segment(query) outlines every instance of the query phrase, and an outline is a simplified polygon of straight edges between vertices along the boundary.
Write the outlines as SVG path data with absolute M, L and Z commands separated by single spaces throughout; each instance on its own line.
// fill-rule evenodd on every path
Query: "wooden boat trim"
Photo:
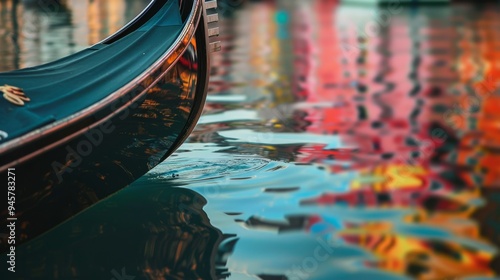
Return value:
M 0 145 L 0 154 L 12 149 L 20 149 L 24 145 L 36 140 L 42 136 L 47 136 L 56 133 L 71 124 L 82 120 L 89 117 L 124 97 L 150 76 L 150 74 L 157 70 L 162 66 L 168 65 L 161 75 L 151 82 L 138 94 L 126 102 L 121 104 L 120 108 L 114 108 L 114 111 L 92 124 L 70 134 L 42 148 L 36 150 L 22 157 L 0 167 L 0 170 L 4 170 L 17 164 L 24 162 L 45 152 L 75 137 L 83 132 L 87 131 L 101 124 L 122 112 L 122 110 L 139 99 L 166 74 L 179 59 L 186 50 L 194 37 L 199 24 L 203 24 L 205 29 L 205 41 L 208 46 L 208 30 L 207 16 L 204 0 L 193 0 L 192 10 L 180 34 L 174 43 L 164 54 L 164 55 L 139 76 L 121 88 L 90 107 L 63 119 L 33 131 L 23 136 L 12 139 L 4 144 Z M 207 66 L 210 65 L 209 53 L 208 47 L 205 51 L 207 52 Z M 196 116 L 192 116 L 193 120 L 198 119 L 202 112 L 198 112 Z M 187 130 L 189 133 L 194 127 L 194 123 Z M 204 94 L 205 94 L 209 84 L 206 84 Z M 209 74 L 207 70 L 206 76 L 207 80 Z M 199 22 L 203 16 L 203 22 Z M 174 147 L 174 149 L 180 145 L 180 143 Z M 152 5 L 154 0 L 148 6 Z

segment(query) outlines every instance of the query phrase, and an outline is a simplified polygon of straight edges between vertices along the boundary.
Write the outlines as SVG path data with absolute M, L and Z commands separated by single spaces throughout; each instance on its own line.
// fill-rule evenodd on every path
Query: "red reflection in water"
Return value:
M 500 193 L 500 100 L 496 95 L 500 87 L 500 46 L 498 27 L 499 10 L 481 11 L 474 15 L 465 13 L 461 6 L 443 10 L 441 17 L 421 13 L 414 17 L 395 14 L 389 16 L 388 25 L 373 23 L 377 18 L 367 12 L 368 8 L 342 7 L 331 1 L 314 1 L 314 5 L 301 5 L 296 14 L 294 41 L 296 56 L 295 95 L 308 104 L 324 104 L 301 109 L 310 123 L 306 131 L 319 134 L 339 134 L 348 145 L 354 145 L 357 149 L 325 150 L 323 145 L 306 145 L 300 149 L 297 158 L 298 162 L 322 164 L 335 173 L 345 170 L 357 170 L 360 176 L 351 182 L 347 192 L 326 192 L 319 196 L 303 200 L 302 205 L 329 205 L 342 204 L 350 207 L 412 209 L 413 213 L 405 216 L 405 222 L 442 228 L 454 234 L 498 245 L 500 232 L 483 226 L 493 221 L 484 219 L 484 211 L 498 208 L 480 206 L 472 201 L 489 200 L 489 196 Z M 493 260 L 496 254 L 473 249 L 457 242 L 420 238 L 398 233 L 392 223 L 380 221 L 348 225 L 337 233 L 347 242 L 358 245 L 374 253 L 380 260 L 371 262 L 367 265 L 414 276 L 420 279 L 438 279 L 479 275 L 493 275 L 497 265 Z M 319 216 L 312 216 L 308 228 L 325 221 Z M 366 34 L 372 24 L 378 29 L 375 35 Z M 488 195 L 481 195 L 486 188 Z

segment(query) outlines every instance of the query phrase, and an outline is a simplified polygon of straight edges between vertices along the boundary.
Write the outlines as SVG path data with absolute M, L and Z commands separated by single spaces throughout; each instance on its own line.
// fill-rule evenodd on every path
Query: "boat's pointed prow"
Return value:
M 133 182 L 174 152 L 190 134 L 201 114 L 207 93 L 210 60 L 209 54 L 220 49 L 218 37 L 216 2 L 201 0 L 153 0 L 143 12 L 124 28 L 95 46 L 76 54 L 39 67 L 0 74 L 0 83 L 14 85 L 0 87 L 5 98 L 0 97 L 0 112 L 3 118 L 0 122 L 0 174 L 7 173 L 10 167 L 16 169 L 16 212 L 12 215 L 5 209 L 0 212 L 0 219 L 15 218 L 23 224 L 18 229 L 17 245 L 38 236 L 95 203 Z M 7 240 L 0 236 L 0 251 L 6 251 Z M 17 128 L 7 127 L 14 118 L 21 124 Z M 4 113 L 13 117 L 6 119 Z

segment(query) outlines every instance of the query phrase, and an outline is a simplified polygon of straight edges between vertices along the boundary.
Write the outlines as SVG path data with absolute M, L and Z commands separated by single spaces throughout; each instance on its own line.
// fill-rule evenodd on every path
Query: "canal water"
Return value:
M 360 279 L 499 279 L 500 267 L 500 6 L 492 4 L 405 7 L 398 5 L 383 7 L 341 4 L 336 1 L 312 0 L 302 1 L 225 1 L 220 3 L 222 52 L 213 57 L 210 87 L 204 114 L 192 135 L 175 154 L 132 185 L 87 210 L 39 238 L 18 248 L 17 279 L 229 279 L 233 280 Z M 140 11 L 149 1 L 68 1 L 57 11 L 43 9 L 29 1 L 0 1 L 1 71 L 43 63 L 79 50 L 116 30 Z M 40 20 L 41 24 L 32 24 L 33 19 Z

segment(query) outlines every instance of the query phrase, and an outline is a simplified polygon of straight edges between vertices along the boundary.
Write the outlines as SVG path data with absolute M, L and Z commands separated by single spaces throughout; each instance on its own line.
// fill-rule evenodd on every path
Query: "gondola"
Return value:
M 216 4 L 216 0 L 154 0 L 133 20 L 117 32 L 99 43 L 80 52 L 47 64 L 0 74 L 0 172 L 7 198 L 0 210 L 2 221 L 16 226 L 0 237 L 1 251 L 7 251 L 14 239 L 17 246 L 42 234 L 99 201 L 125 187 L 171 155 L 189 135 L 201 114 L 206 96 L 211 52 L 219 50 Z

